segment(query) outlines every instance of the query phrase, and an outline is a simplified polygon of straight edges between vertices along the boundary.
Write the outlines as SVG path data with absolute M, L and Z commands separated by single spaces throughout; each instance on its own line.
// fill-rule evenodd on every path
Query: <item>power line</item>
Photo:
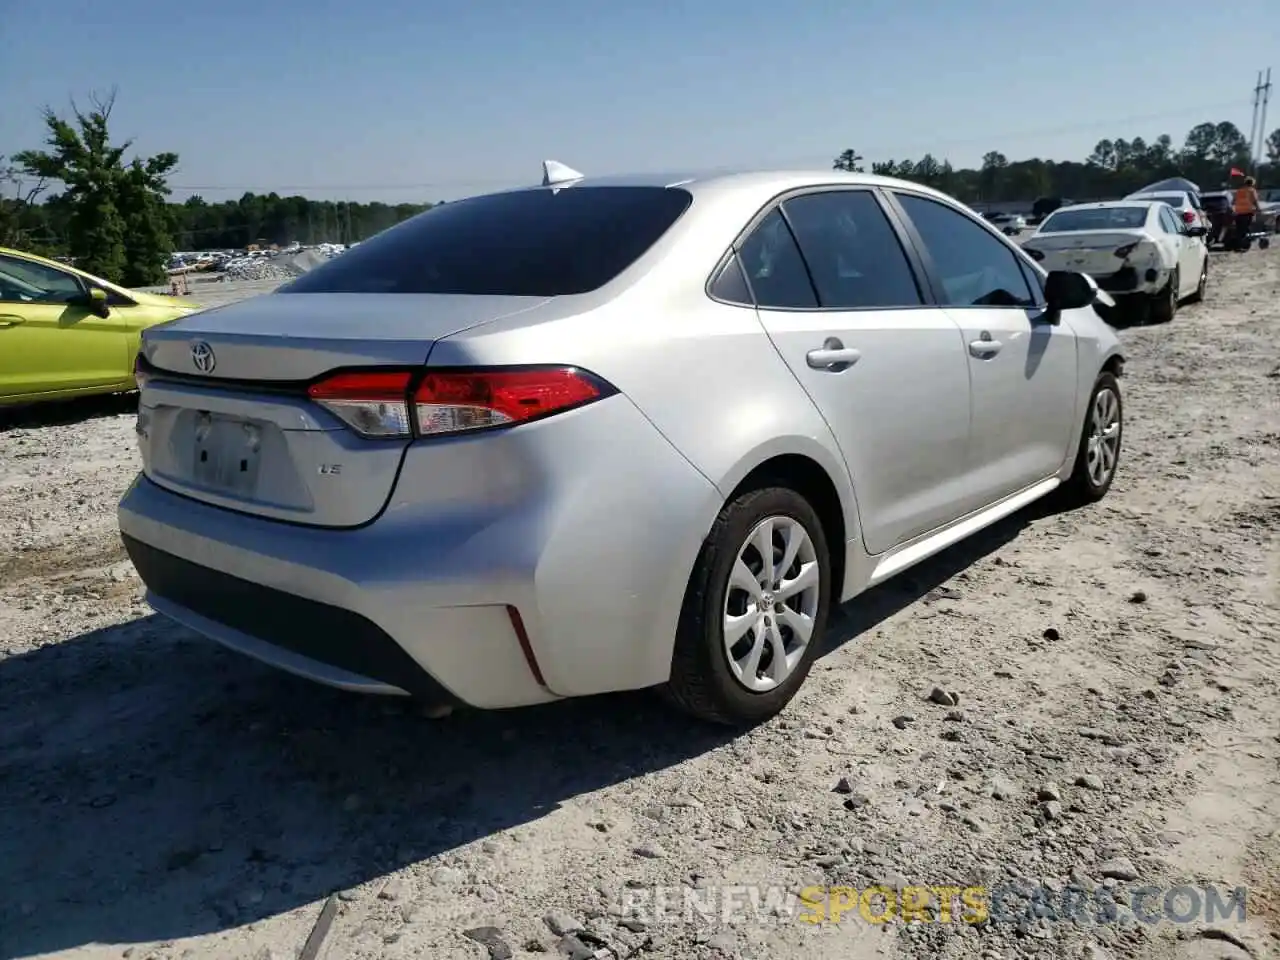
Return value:
M 895 150 L 866 150 L 870 154 L 883 156 L 923 149 L 930 152 L 982 143 L 1015 142 L 1055 135 L 1205 114 L 1209 111 L 1242 106 L 1241 100 L 1229 100 L 1154 113 L 1129 115 L 1122 117 L 1001 134 L 989 134 L 946 141 L 926 141 L 897 145 Z M 202 191 L 221 192 L 243 191 L 252 193 L 295 191 L 303 192 L 380 191 L 446 191 L 451 189 L 477 187 L 508 187 L 523 181 L 516 177 L 504 178 L 456 179 L 409 183 L 318 184 L 270 184 L 270 189 L 260 186 L 197 184 L 170 184 L 171 189 L 193 193 Z M 787 161 L 770 161 L 769 165 L 811 166 L 816 163 L 824 167 L 830 163 L 832 154 L 822 157 L 793 158 Z M 746 164 L 738 163 L 704 168 L 707 173 L 741 169 Z

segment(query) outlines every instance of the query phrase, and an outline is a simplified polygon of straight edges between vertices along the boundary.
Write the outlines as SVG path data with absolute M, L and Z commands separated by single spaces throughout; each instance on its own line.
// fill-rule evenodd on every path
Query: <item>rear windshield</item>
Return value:
M 585 293 L 603 286 L 643 255 L 675 222 L 693 202 L 690 192 L 667 187 L 588 186 L 494 194 L 441 204 L 366 241 L 281 288 L 278 293 L 458 294 L 545 297 Z
M 1163 202 L 1175 207 L 1182 207 L 1187 201 L 1187 197 L 1183 194 L 1144 194 L 1137 198 L 1145 201 L 1158 202 Z
M 1051 215 L 1041 226 L 1041 232 L 1062 232 L 1122 229 L 1136 229 L 1145 226 L 1148 211 L 1148 207 L 1127 206 L 1081 210 L 1061 210 Z

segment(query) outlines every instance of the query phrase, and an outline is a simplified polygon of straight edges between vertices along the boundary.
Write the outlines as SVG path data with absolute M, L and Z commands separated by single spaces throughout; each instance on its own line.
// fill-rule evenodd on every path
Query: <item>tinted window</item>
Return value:
M 83 287 L 74 275 L 51 267 L 18 258 L 0 255 L 0 300 L 23 303 L 48 303 L 63 304 L 83 294 Z
M 1064 210 L 1056 212 L 1041 224 L 1041 232 L 1065 232 L 1119 229 L 1137 229 L 1145 226 L 1149 208 L 1145 206 L 1125 206 Z
M 842 191 L 810 194 L 785 201 L 783 207 L 792 227 L 823 307 L 844 309 L 913 306 L 922 303 L 909 263 L 889 222 L 875 197 L 868 191 Z
M 899 199 L 916 227 L 932 259 L 943 288 L 944 303 L 955 306 L 1030 306 L 1032 301 L 1030 290 L 1012 250 L 978 223 L 940 203 L 911 195 L 900 194 Z
M 769 213 L 742 245 L 739 255 L 757 304 L 761 307 L 790 308 L 813 308 L 819 305 L 804 262 L 789 227 L 777 209 Z
M 1166 233 L 1172 233 L 1176 234 L 1181 232 L 1174 214 L 1170 208 L 1166 206 L 1161 206 L 1159 213 L 1159 217 L 1162 227 Z
M 693 199 L 687 191 L 657 187 L 580 187 L 553 190 L 545 188 L 482 196 L 441 205 L 373 237 L 280 289 L 281 293 L 433 293 L 548 297 L 591 292 L 614 278 L 648 250 L 686 210 Z
M 710 289 L 711 295 L 717 299 L 730 303 L 752 305 L 752 296 L 743 274 L 737 255 L 732 255 L 719 272 Z

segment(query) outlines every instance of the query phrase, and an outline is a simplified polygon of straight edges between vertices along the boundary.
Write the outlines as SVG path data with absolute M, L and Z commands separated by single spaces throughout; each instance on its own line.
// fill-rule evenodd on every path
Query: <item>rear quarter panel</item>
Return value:
M 683 274 L 676 283 L 655 276 L 603 304 L 592 298 L 562 298 L 527 314 L 469 330 L 438 342 L 429 358 L 431 366 L 516 363 L 573 363 L 606 378 L 630 399 L 659 433 L 715 487 L 719 497 L 686 522 L 696 535 L 673 556 L 667 598 L 678 606 L 702 542 L 724 501 L 751 471 L 770 458 L 788 454 L 807 456 L 825 470 L 841 499 L 847 543 L 857 541 L 858 515 L 852 484 L 829 427 L 767 338 L 754 308 L 723 305 L 707 298 L 703 285 L 726 247 L 706 244 L 685 258 L 672 256 Z M 830 544 L 834 553 L 846 544 Z

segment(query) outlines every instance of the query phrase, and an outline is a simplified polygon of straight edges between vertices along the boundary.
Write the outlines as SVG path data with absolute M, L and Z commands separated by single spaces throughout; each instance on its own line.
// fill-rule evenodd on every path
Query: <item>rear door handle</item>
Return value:
M 842 342 L 837 338 L 828 338 L 821 349 L 810 350 L 806 355 L 806 361 L 811 368 L 839 372 L 855 364 L 861 357 L 860 351 L 853 348 L 845 348 Z
M 971 354 L 976 357 L 985 359 L 993 357 L 999 353 L 1002 348 L 1002 343 L 999 341 L 988 339 L 971 341 L 969 345 Z
M 25 322 L 25 318 L 9 315 L 0 316 L 0 329 L 12 327 L 19 325 Z

